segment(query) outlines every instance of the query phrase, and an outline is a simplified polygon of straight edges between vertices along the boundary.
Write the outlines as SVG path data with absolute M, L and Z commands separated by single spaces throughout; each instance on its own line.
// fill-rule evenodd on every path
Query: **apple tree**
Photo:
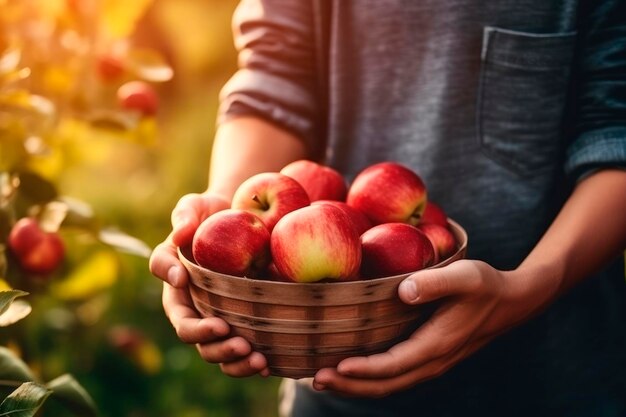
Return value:
M 159 108 L 158 84 L 169 80 L 174 74 L 158 51 L 134 46 L 131 37 L 136 22 L 151 4 L 150 0 L 127 2 L 87 0 L 0 0 L 0 327 L 8 326 L 21 320 L 37 309 L 72 312 L 90 305 L 92 318 L 95 310 L 107 308 L 100 296 L 114 285 L 120 270 L 118 254 L 123 252 L 142 257 L 149 256 L 150 248 L 140 240 L 103 221 L 93 207 L 78 196 L 68 196 L 63 191 L 63 175 L 71 168 L 84 166 L 101 148 L 103 142 L 131 141 L 142 146 L 151 146 L 157 132 L 156 116 Z M 68 373 L 45 382 L 46 374 L 37 363 L 36 352 L 28 351 L 29 332 L 17 331 L 1 340 L 0 353 L 0 416 L 21 410 L 21 415 L 33 415 L 50 394 L 79 415 L 96 415 L 95 406 L 86 390 Z

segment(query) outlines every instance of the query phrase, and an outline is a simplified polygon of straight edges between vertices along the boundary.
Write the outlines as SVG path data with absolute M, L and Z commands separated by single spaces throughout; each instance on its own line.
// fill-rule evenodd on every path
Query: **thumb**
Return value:
M 423 270 L 415 273 L 406 278 L 400 285 L 398 289 L 398 293 L 401 300 L 408 304 L 420 304 L 432 301 L 448 296 L 474 291 L 481 278 L 480 268 L 478 268 L 475 261 L 465 260 L 460 260 L 443 267 Z
M 228 208 L 230 205 L 227 201 L 220 197 L 212 194 L 189 194 L 182 197 L 172 212 L 171 218 L 172 228 L 172 232 L 171 237 L 174 244 L 180 247 L 190 244 L 194 234 L 201 222 L 215 212 Z

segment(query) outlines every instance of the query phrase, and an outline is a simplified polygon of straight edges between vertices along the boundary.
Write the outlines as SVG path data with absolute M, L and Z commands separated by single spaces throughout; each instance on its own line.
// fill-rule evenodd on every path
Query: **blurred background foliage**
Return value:
M 178 417 L 225 416 L 276 416 L 277 378 L 232 379 L 222 375 L 217 366 L 203 363 L 192 346 L 181 344 L 161 310 L 159 281 L 149 274 L 146 254 L 170 232 L 169 215 L 177 200 L 185 193 L 202 191 L 206 187 L 210 147 L 214 129 L 218 90 L 237 67 L 229 24 L 236 0 L 0 0 L 0 209 L 0 291 L 21 290 L 30 293 L 19 297 L 29 308 L 22 319 L 0 330 L 0 345 L 27 365 L 36 380 L 47 381 L 69 373 L 88 392 L 101 416 L 174 416 Z M 50 274 L 35 274 L 22 269 L 7 243 L 9 229 L 22 217 L 36 217 L 44 230 L 60 234 L 66 248 L 62 264 Z M 158 97 L 157 113 L 120 102 L 118 89 L 126 82 L 138 80 L 150 85 Z M 63 407 L 52 395 L 36 415 L 49 416 L 82 415 Z M 0 401 L 16 387 L 0 385 Z

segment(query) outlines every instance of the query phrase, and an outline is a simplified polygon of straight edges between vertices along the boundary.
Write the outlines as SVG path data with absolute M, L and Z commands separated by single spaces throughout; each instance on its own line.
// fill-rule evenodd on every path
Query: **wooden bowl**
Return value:
M 405 305 L 397 296 L 397 286 L 408 274 L 360 281 L 316 283 L 293 283 L 244 278 L 213 272 L 195 264 L 188 248 L 179 251 L 179 256 L 190 275 L 190 292 L 194 305 L 201 315 L 222 317 L 231 327 L 232 335 L 242 337 L 249 341 L 255 350 L 265 354 L 272 375 L 293 378 L 311 377 L 322 367 L 334 367 L 346 357 L 367 355 L 382 352 L 404 339 L 419 325 L 423 315 L 423 307 Z M 459 244 L 455 254 L 432 267 L 442 267 L 465 256 L 467 245 L 467 234 L 458 223 L 449 219 L 449 226 Z

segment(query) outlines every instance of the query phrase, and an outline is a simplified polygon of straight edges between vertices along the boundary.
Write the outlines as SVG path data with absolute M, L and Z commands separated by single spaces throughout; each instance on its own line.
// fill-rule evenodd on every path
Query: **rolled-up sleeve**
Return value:
M 579 51 L 575 73 L 574 118 L 574 127 L 566 154 L 565 171 L 576 180 L 595 170 L 607 167 L 617 167 L 626 169 L 626 0 L 608 0 L 602 1 L 592 0 L 582 2 L 581 19 Z
M 220 93 L 220 106 L 218 116 L 218 123 L 243 115 L 254 115 L 265 119 L 290 131 L 307 142 L 311 150 L 316 148 L 316 135 L 317 99 L 315 93 L 315 78 L 313 18 L 310 2 L 301 0 L 241 0 L 233 16 L 233 30 L 235 46 L 238 51 L 238 59 L 239 69 L 224 86 Z

